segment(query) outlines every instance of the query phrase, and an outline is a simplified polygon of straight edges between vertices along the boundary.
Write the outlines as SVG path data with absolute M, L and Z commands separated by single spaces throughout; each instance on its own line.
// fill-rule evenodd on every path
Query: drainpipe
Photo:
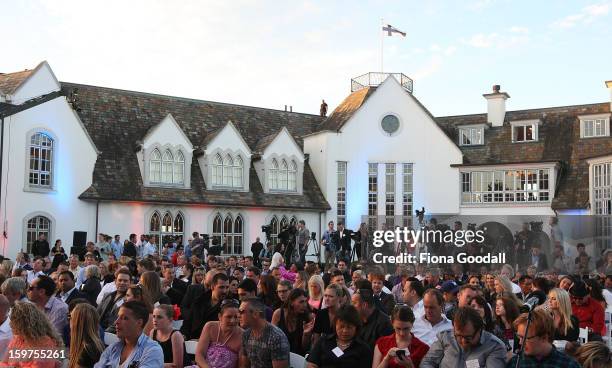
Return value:
M 323 251 L 323 249 L 321 249 L 320 241 L 322 234 L 322 224 L 321 217 L 323 214 L 323 212 L 320 212 L 319 215 L 319 239 L 317 239 L 317 242 L 319 242 L 318 263 L 321 264 L 321 254 Z
M 99 217 L 99 204 L 100 202 L 99 199 L 96 203 L 96 209 L 95 226 L 95 237 L 97 240 L 98 235 L 98 231 Z
M 0 114 L 1 125 L 0 132 L 0 213 L 6 213 L 2 209 L 2 197 L 1 193 L 3 174 L 3 146 L 4 138 L 5 116 Z M 3 240 L 2 254 L 4 255 L 5 251 L 6 237 L 6 229 L 5 225 L 6 223 L 6 219 L 3 215 L 3 228 L 2 232 Z

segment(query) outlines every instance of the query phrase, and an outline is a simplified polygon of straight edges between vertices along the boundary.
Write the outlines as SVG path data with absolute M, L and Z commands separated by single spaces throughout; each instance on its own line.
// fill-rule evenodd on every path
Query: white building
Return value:
M 226 240 L 225 254 L 250 254 L 250 244 L 257 237 L 265 238 L 260 226 L 272 223 L 276 234 L 282 223 L 304 219 L 311 230 L 320 234 L 328 220 L 345 221 L 348 228 L 357 228 L 362 221 L 391 220 L 411 225 L 414 209 L 425 207 L 428 213 L 488 216 L 578 214 L 610 214 L 612 182 L 612 140 L 610 136 L 610 103 L 506 112 L 507 94 L 498 90 L 485 95 L 487 113 L 463 116 L 435 117 L 412 95 L 412 80 L 401 74 L 387 76 L 370 73 L 353 80 L 353 91 L 328 117 L 59 82 L 45 61 L 32 70 L 0 75 L 0 116 L 2 120 L 2 163 L 0 214 L 4 234 L 1 252 L 10 257 L 30 245 L 40 232 L 48 235 L 51 244 L 59 237 L 70 246 L 76 232 L 85 232 L 87 240 L 95 240 L 95 233 L 120 234 L 123 240 L 129 234 L 183 235 L 185 242 L 193 230 Z M 378 77 L 381 83 L 370 83 Z

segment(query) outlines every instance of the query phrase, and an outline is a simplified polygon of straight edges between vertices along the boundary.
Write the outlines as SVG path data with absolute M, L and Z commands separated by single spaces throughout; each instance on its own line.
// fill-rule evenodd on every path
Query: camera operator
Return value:
M 339 258 L 344 260 L 350 264 L 351 248 L 351 238 L 353 231 L 346 229 L 343 223 L 339 222 L 338 225 L 338 236 L 339 242 L 338 242 L 340 250 L 340 256 Z
M 307 252 L 308 242 L 310 234 L 309 230 L 306 228 L 304 219 L 298 222 L 296 238 L 296 243 L 298 247 L 299 255 L 299 261 L 303 266 L 305 263 L 305 257 Z
M 326 270 L 331 264 L 335 264 L 336 258 L 336 252 L 338 248 L 338 233 L 334 229 L 334 222 L 330 221 L 328 224 L 328 228 L 323 234 L 321 240 L 321 245 L 325 248 Z

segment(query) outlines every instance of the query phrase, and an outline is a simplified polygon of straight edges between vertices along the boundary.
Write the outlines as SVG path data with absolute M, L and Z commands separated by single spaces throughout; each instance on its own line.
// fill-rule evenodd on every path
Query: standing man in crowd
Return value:
M 344 223 L 340 222 L 338 224 L 338 239 L 340 255 L 340 259 L 342 259 L 349 263 L 353 260 L 350 259 L 351 253 L 351 231 L 345 228 Z
M 484 324 L 483 320 L 475 309 L 468 307 L 457 309 L 453 323 L 453 329 L 438 333 L 438 339 L 434 342 L 426 356 L 421 361 L 420 368 L 472 367 L 502 368 L 506 367 L 506 349 L 504 344 L 494 335 L 484 330 Z
M 265 316 L 265 308 L 263 302 L 256 298 L 245 298 L 242 302 L 239 309 L 241 327 L 245 329 L 242 340 L 242 349 L 240 350 L 239 363 L 240 368 L 265 368 L 269 367 L 280 368 L 289 368 L 289 357 L 290 349 L 288 340 L 284 332 L 277 327 L 266 321 Z
M 337 233 L 334 229 L 334 222 L 330 221 L 328 224 L 328 228 L 323 234 L 321 240 L 321 244 L 324 248 L 325 252 L 326 265 L 325 268 L 327 269 L 336 262 L 336 251 L 338 250 L 337 237 L 338 239 Z
M 120 259 L 121 256 L 123 252 L 123 245 L 120 240 L 120 235 L 116 235 L 115 234 L 114 239 L 111 243 L 111 250 L 115 256 L 116 260 Z
M 260 240 L 260 237 L 257 237 L 255 242 L 251 244 L 251 252 L 253 256 L 253 261 L 255 266 L 259 267 L 261 266 L 260 261 L 260 254 L 262 251 L 264 247 Z
M 192 233 L 193 239 L 191 243 L 191 253 L 196 256 L 200 259 L 205 259 L 204 254 L 205 250 L 205 246 L 204 241 L 200 236 L 200 235 L 197 231 Z
M 305 259 L 308 248 L 308 242 L 310 234 L 309 230 L 306 227 L 304 220 L 300 220 L 297 226 L 296 243 L 298 247 L 299 257 L 299 261 L 301 265 L 305 265 Z
M 124 247 L 122 255 L 127 257 L 136 258 L 137 256 L 137 251 L 135 243 L 136 241 L 136 234 L 131 233 L 133 234 L 130 234 L 129 239 L 124 245 Z
M 34 257 L 43 257 L 43 258 L 48 256 L 50 252 L 50 246 L 48 242 L 44 233 L 41 233 L 38 239 L 33 242 L 31 251 Z

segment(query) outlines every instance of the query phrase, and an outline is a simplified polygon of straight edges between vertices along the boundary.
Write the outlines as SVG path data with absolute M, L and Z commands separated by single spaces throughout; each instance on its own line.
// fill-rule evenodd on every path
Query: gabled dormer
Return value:
M 148 131 L 140 144 L 139 150 L 137 153 L 140 169 L 144 185 L 152 187 L 190 188 L 190 182 L 191 166 L 193 154 L 193 145 L 170 113 L 164 119 Z
M 303 180 L 304 164 L 305 158 L 302 150 L 293 137 L 284 126 L 279 132 L 265 137 L 259 141 L 256 150 L 261 156 L 261 160 L 255 163 L 256 171 L 266 193 L 302 194 L 303 190 Z
M 61 89 L 60 85 L 51 68 L 47 62 L 43 61 L 37 65 L 34 69 L 14 73 L 4 74 L 0 80 L 0 101 L 17 105 L 34 98 L 58 91 Z
M 245 191 L 249 191 L 249 172 L 252 154 L 250 149 L 240 133 L 232 122 L 228 121 L 224 126 L 208 134 L 203 143 L 204 156 L 197 158 L 206 183 L 207 189 L 212 190 Z

